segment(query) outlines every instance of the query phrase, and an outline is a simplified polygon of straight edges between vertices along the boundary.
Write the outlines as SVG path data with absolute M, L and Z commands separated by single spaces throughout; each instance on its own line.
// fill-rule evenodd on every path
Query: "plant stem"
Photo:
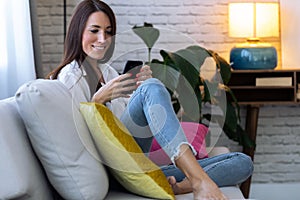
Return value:
M 148 63 L 150 63 L 151 59 L 151 48 L 148 48 Z

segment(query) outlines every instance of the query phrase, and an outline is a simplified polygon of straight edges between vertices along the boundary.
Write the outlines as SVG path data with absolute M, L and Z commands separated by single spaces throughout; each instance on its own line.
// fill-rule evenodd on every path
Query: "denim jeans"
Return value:
M 198 160 L 198 162 L 211 179 L 220 187 L 225 186 L 230 186 L 239 184 L 245 181 L 248 177 L 252 175 L 253 169 L 253 165 L 252 161 L 250 157 L 242 153 L 238 152 L 234 152 L 232 153 L 228 153 L 204 159 Z M 174 176 L 178 182 L 182 180 L 186 177 L 178 168 L 173 165 L 166 166 L 162 166 L 161 168 L 164 173 L 167 177 L 170 176 Z
M 143 82 L 132 95 L 130 99 L 127 107 L 120 119 L 130 132 L 144 152 L 145 153 L 149 152 L 153 138 L 153 136 L 171 159 L 173 161 L 179 152 L 179 148 L 181 144 L 188 143 L 178 119 L 173 109 L 169 93 L 161 82 L 154 77 Z
M 143 82 L 132 95 L 126 109 L 121 117 L 121 120 L 135 139 L 145 154 L 149 152 L 153 138 L 154 137 L 174 163 L 174 158 L 178 155 L 180 145 L 185 144 L 189 144 L 180 125 L 179 121 L 173 109 L 171 102 L 170 95 L 163 84 L 157 79 L 152 78 Z M 252 162 L 250 158 L 244 154 L 240 153 L 229 153 L 218 156 L 204 159 L 198 161 L 201 166 L 218 186 L 234 185 L 242 182 L 248 178 L 252 174 L 253 168 Z M 181 181 L 186 176 L 174 165 L 169 165 L 167 166 L 161 166 L 162 170 L 166 176 L 175 176 L 177 181 Z M 194 151 L 193 147 L 190 148 Z

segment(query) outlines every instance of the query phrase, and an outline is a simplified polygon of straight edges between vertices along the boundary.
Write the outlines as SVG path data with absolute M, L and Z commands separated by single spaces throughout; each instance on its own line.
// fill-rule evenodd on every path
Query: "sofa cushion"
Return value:
M 195 157 L 199 160 L 200 159 L 207 158 L 208 154 L 206 150 L 206 143 L 205 138 L 208 132 L 208 128 L 205 125 L 197 123 L 189 122 L 181 122 L 181 126 L 183 129 L 187 139 L 189 143 L 191 143 L 197 153 Z M 172 163 L 172 162 L 168 156 L 161 147 L 156 140 L 157 139 L 154 139 L 150 150 L 149 157 L 153 162 L 160 166 L 164 165 L 168 165 Z
M 145 198 L 121 191 L 114 190 L 110 190 L 105 200 L 115 200 L 119 199 L 126 200 L 149 200 L 149 198 Z M 245 199 L 241 191 L 238 186 L 229 186 L 225 187 L 222 187 L 220 188 L 221 190 L 228 199 L 233 200 L 243 200 Z M 176 195 L 176 200 L 194 200 L 193 195 L 193 193 L 188 193 L 186 194 Z
M 16 94 L 16 98 L 19 112 L 23 119 L 32 145 L 47 174 L 49 180 L 58 193 L 65 199 L 103 199 L 106 195 L 108 191 L 108 178 L 105 169 L 100 160 L 92 140 L 88 129 L 79 111 L 79 104 L 73 103 L 71 95 L 65 86 L 60 82 L 56 80 L 47 80 L 39 79 L 27 83 L 20 87 Z
M 0 159 L 1 157 L 0 166 L 0 199 L 21 199 L 25 198 L 50 200 L 53 199 L 44 173 L 39 163 L 34 154 L 28 139 L 25 127 L 20 116 L 19 116 L 14 98 L 8 98 L 0 101 Z
M 134 193 L 140 195 L 152 198 L 161 199 L 174 199 L 174 194 L 165 176 L 158 166 L 157 166 L 149 159 L 145 156 L 141 149 L 127 129 L 109 109 L 102 104 L 92 103 L 81 103 L 80 109 L 89 127 L 97 148 L 102 156 L 103 160 L 109 168 L 114 176 L 125 188 Z

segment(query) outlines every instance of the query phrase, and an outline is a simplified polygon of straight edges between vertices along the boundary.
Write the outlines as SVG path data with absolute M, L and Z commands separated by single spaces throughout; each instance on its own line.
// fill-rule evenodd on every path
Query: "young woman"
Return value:
M 193 192 L 195 199 L 227 199 L 217 186 L 235 185 L 244 181 L 252 174 L 253 168 L 251 158 L 241 153 L 231 153 L 197 161 L 194 155 L 193 147 L 188 143 L 171 104 L 170 95 L 160 81 L 152 77 L 152 72 L 149 66 L 143 66 L 135 78 L 128 73 L 120 75 L 106 63 L 112 56 L 115 45 L 116 25 L 115 15 L 109 6 L 100 0 L 83 0 L 76 8 L 70 22 L 65 42 L 64 56 L 61 63 L 48 77 L 52 79 L 57 79 L 64 83 L 78 101 L 91 101 L 103 104 L 110 108 L 115 115 L 121 119 L 146 154 L 149 150 L 154 136 L 175 165 L 161 167 L 173 189 L 175 194 Z M 136 91 L 131 95 L 127 94 L 134 90 Z

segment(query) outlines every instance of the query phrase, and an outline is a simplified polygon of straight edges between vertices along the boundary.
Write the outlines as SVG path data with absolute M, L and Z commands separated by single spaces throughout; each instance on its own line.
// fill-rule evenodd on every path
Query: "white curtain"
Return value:
M 0 28 L 1 26 L 0 35 L 0 99 L 6 98 L 14 95 L 18 88 L 24 83 L 30 80 L 35 79 L 36 75 L 35 73 L 33 45 L 31 23 L 30 14 L 30 7 L 29 0 L 0 0 Z

